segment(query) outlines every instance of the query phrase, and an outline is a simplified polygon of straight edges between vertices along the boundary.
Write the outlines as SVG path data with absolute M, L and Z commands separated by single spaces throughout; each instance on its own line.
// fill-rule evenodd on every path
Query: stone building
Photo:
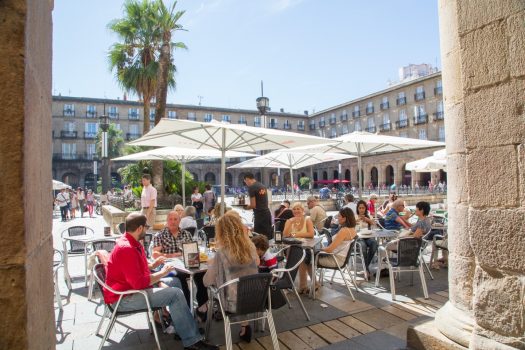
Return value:
M 391 135 L 441 141 L 445 141 L 444 117 L 442 95 L 441 72 L 399 84 L 380 91 L 310 115 L 279 112 L 270 112 L 266 117 L 266 127 L 332 138 L 355 131 L 377 132 Z M 95 188 L 94 162 L 96 156 L 95 143 L 98 127 L 98 117 L 105 113 L 122 133 L 123 138 L 128 142 L 143 135 L 143 109 L 141 103 L 134 101 L 54 96 L 52 109 L 53 121 L 53 177 L 74 186 L 78 185 Z M 417 180 L 422 187 L 431 179 L 429 174 L 418 174 L 405 171 L 404 167 L 407 162 L 430 155 L 434 150 L 421 150 L 387 155 L 364 157 L 364 182 L 368 185 L 392 184 L 412 186 Z M 264 123 L 257 111 L 224 108 L 168 104 L 165 118 L 182 119 L 207 122 L 214 120 L 263 127 Z M 188 169 L 196 180 L 218 185 L 222 180 L 218 178 L 220 163 L 214 160 L 188 164 Z M 301 169 L 296 177 L 311 176 L 315 180 L 330 180 L 339 178 L 339 168 L 336 162 L 321 164 L 313 169 Z M 254 170 L 257 177 L 269 185 L 281 186 L 290 182 L 288 171 L 284 171 L 279 175 L 275 169 Z M 341 178 L 357 183 L 357 164 L 355 159 L 342 161 Z M 225 184 L 229 186 L 242 186 L 244 170 L 227 170 Z M 117 170 L 123 163 L 112 163 L 112 177 L 119 179 Z M 433 183 L 444 179 L 444 173 L 434 173 Z M 228 164 L 236 164 L 239 159 L 231 159 Z M 149 118 L 154 121 L 155 115 L 152 109 Z

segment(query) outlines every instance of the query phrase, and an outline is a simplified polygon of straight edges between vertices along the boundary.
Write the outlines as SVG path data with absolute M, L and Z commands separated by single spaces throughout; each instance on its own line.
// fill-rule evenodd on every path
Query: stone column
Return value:
M 385 166 L 380 164 L 380 165 L 377 166 L 378 172 L 378 186 L 380 187 L 385 181 Z
M 52 211 L 51 176 L 51 113 L 52 1 L 5 0 L 0 2 L 0 89 L 0 100 L 2 104 L 2 126 L 0 130 L 0 166 L 2 170 L 2 185 L 0 189 L 0 197 L 6 199 L 0 203 L 0 220 L 3 224 L 0 234 L 0 294 L 2 298 L 2 310 L 0 340 L 0 349 L 55 349 L 55 336 L 53 299 L 51 215 Z
M 445 336 L 470 349 L 525 349 L 525 223 L 525 83 L 525 2 L 517 0 L 499 1 L 441 0 L 439 4 L 445 114 L 446 142 L 448 156 L 449 258 L 449 301 L 436 315 L 436 326 Z
M 416 171 L 411 171 L 411 185 L 412 189 L 414 189 L 417 181 L 418 181 L 417 175 Z

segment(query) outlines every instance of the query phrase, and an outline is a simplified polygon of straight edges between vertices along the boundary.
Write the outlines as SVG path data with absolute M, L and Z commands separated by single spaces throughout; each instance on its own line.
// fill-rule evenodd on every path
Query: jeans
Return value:
M 378 249 L 378 245 L 377 241 L 373 238 L 367 238 L 363 239 L 361 238 L 357 240 L 357 242 L 361 246 L 361 250 L 365 259 L 365 265 L 367 269 L 368 269 L 371 262 Z
M 190 346 L 196 343 L 202 339 L 195 321 L 185 301 L 184 295 L 181 289 L 175 288 L 151 288 L 144 290 L 147 292 L 151 308 L 168 306 L 173 323 L 178 335 L 180 336 L 184 347 Z M 120 311 L 130 311 L 143 309 L 147 308 L 145 299 L 142 294 L 138 293 L 123 297 L 118 309 Z M 116 306 L 116 301 L 113 305 Z

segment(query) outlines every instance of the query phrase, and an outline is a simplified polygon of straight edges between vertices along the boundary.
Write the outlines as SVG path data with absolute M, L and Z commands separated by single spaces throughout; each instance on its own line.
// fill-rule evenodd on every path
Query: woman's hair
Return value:
M 244 228 L 241 219 L 236 215 L 225 215 L 219 218 L 215 226 L 216 237 L 218 245 L 223 249 L 229 252 L 229 256 L 237 263 L 242 264 L 246 264 L 253 260 L 252 254 L 253 244 L 244 231 Z
M 428 216 L 431 208 L 429 203 L 427 202 L 421 201 L 416 204 L 416 206 L 419 210 L 423 211 L 423 215 L 426 216 Z
M 356 226 L 356 222 L 354 213 L 351 208 L 345 207 L 347 208 L 343 208 L 339 211 L 339 215 L 345 217 L 345 221 L 343 225 L 341 226 L 346 227 L 353 228 Z
M 211 186 L 208 184 L 206 184 L 205 187 L 206 190 L 211 190 Z
M 193 192 L 196 192 L 194 191 L 199 189 L 199 187 L 198 186 L 194 186 L 193 188 Z
M 221 202 L 217 202 L 214 207 L 214 216 L 217 218 L 221 217 Z M 224 214 L 225 214 L 233 208 L 226 206 L 225 206 L 224 210 Z
M 185 216 L 189 216 L 190 217 L 195 218 L 196 210 L 196 208 L 192 206 L 187 206 L 185 209 Z
M 291 205 L 291 209 L 293 209 L 297 207 L 299 207 L 304 210 L 304 206 L 303 206 L 302 202 L 295 202 Z
M 176 204 L 173 209 L 173 210 L 177 211 L 181 210 L 184 211 L 184 207 L 180 204 Z
M 364 212 L 365 217 L 369 218 L 368 208 L 366 202 L 363 200 L 359 200 L 356 206 L 357 215 L 359 215 L 359 207 L 360 205 L 364 205 L 365 209 L 365 214 Z

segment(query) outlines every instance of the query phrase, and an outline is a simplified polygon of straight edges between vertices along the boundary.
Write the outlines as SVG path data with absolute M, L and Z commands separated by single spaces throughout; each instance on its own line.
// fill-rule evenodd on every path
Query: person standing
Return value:
M 202 196 L 200 192 L 199 193 L 199 188 L 200 187 L 196 186 L 193 188 L 193 192 L 191 196 L 192 206 L 195 207 L 196 211 L 196 217 L 197 219 L 201 218 L 201 214 L 203 209 L 203 205 Z
M 268 201 L 267 188 L 259 182 L 255 180 L 254 175 L 248 172 L 244 177 L 244 181 L 247 186 L 250 199 L 250 203 L 245 206 L 245 209 L 253 209 L 254 213 L 254 232 L 266 235 L 268 239 L 272 239 L 272 222 L 271 213 L 268 206 Z
M 211 189 L 211 186 L 208 184 L 206 184 L 204 193 L 203 193 L 202 197 L 203 205 L 203 209 L 204 213 L 208 213 L 210 208 L 213 208 L 215 204 L 216 198 L 214 193 Z
M 67 206 L 68 208 L 67 199 L 65 193 L 66 189 L 61 189 L 59 193 L 57 195 L 56 200 L 60 208 L 62 222 L 68 221 L 67 220 Z
M 83 189 L 80 187 L 78 187 L 77 192 L 77 197 L 79 205 L 80 215 L 81 213 L 81 218 L 83 218 L 83 216 L 85 205 L 85 195 Z
M 141 209 L 142 207 L 141 213 L 147 217 L 147 221 L 150 226 L 152 226 L 155 224 L 157 201 L 157 191 L 151 183 L 151 176 L 148 174 L 144 174 L 142 177 L 142 181 L 143 187 L 141 195 Z
M 70 194 L 70 213 L 71 219 L 75 218 L 76 216 L 76 210 L 78 207 L 78 198 L 76 192 L 72 189 L 69 190 Z
M 86 196 L 87 204 L 86 204 L 90 218 L 94 217 L 93 216 L 93 211 L 95 203 L 95 199 L 93 193 L 91 189 L 89 189 Z

